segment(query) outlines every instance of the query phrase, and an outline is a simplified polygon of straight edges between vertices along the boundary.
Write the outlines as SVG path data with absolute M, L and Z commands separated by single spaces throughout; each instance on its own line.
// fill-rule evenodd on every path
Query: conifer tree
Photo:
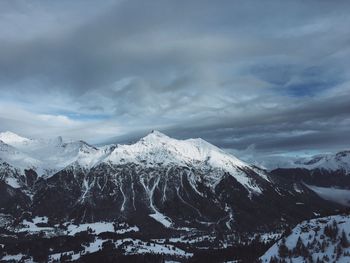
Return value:
M 349 246 L 349 242 L 346 235 L 345 231 L 343 230 L 341 235 L 340 242 L 341 246 L 344 248 L 348 248 Z
M 285 241 L 285 238 L 282 238 L 281 243 L 279 247 L 279 248 L 278 252 L 280 257 L 283 258 L 287 257 L 289 252 L 289 250 L 285 243 L 286 239 Z

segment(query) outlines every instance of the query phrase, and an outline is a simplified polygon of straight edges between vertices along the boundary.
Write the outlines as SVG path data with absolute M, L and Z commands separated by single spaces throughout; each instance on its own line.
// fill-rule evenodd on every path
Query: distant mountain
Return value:
M 341 171 L 345 173 L 346 174 L 350 174 L 350 151 L 342 151 L 335 154 L 331 154 L 317 155 L 310 158 L 305 159 L 301 159 L 295 162 L 296 167 L 305 168 L 309 170 L 320 169 L 318 170 L 335 171 Z
M 70 165 L 76 162 L 81 166 L 88 169 L 105 157 L 105 156 L 111 152 L 110 147 L 103 147 L 98 149 L 90 145 L 83 141 L 75 141 L 63 142 L 62 137 L 47 140 L 43 139 L 30 139 L 22 137 L 11 132 L 0 133 L 0 159 L 21 170 L 22 172 L 26 169 L 32 169 L 41 177 L 48 177 Z
M 297 157 L 289 158 L 286 157 L 281 160 L 278 159 L 274 165 L 272 160 L 270 160 L 270 170 L 277 169 L 290 169 L 297 168 L 311 170 L 319 170 L 325 172 L 325 173 L 330 172 L 335 172 L 345 174 L 350 174 L 350 150 L 343 150 L 345 151 L 340 151 L 336 153 L 320 154 L 309 157 L 295 158 Z
M 293 162 L 292 165 L 287 165 L 283 168 L 279 168 L 271 171 L 271 174 L 289 181 L 292 183 L 298 182 L 302 183 L 310 189 L 326 200 L 329 200 L 343 205 L 350 206 L 350 151 L 342 151 L 335 154 L 326 154 L 314 156 L 310 158 L 304 158 Z

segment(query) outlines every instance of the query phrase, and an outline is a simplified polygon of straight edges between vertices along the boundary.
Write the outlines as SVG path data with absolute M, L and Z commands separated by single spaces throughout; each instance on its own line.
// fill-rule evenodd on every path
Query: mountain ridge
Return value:
M 205 166 L 209 168 L 223 169 L 232 174 L 249 190 L 256 192 L 261 192 L 261 190 L 253 186 L 245 176 L 241 172 L 240 168 L 253 168 L 249 164 L 245 163 L 234 156 L 225 152 L 217 147 L 199 138 L 195 139 L 179 140 L 173 139 L 158 131 L 153 131 L 133 144 L 127 145 L 123 144 L 113 145 L 108 145 L 98 148 L 90 145 L 83 141 L 76 141 L 64 142 L 60 136 L 53 140 L 30 139 L 22 137 L 10 132 L 0 133 L 0 140 L 2 139 L 11 147 L 16 151 L 20 158 L 16 158 L 15 153 L 12 160 L 0 152 L 0 158 L 15 166 L 23 169 L 32 169 L 38 172 L 39 177 L 43 173 L 47 177 L 75 163 L 77 163 L 86 169 L 90 169 L 99 164 L 104 162 L 116 164 L 135 163 L 150 166 L 165 165 L 170 164 L 186 166 L 186 165 Z M 268 180 L 265 174 L 261 171 L 257 172 L 266 180 Z M 24 163 L 18 165 L 17 159 L 24 159 Z M 38 151 L 44 152 L 37 155 Z

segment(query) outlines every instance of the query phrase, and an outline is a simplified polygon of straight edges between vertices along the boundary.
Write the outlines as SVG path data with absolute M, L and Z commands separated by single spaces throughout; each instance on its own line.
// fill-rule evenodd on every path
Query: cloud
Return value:
M 58 3 L 43 1 L 24 2 L 20 1 L 3 1 L 0 5 L 0 107 L 0 130 L 8 129 L 37 136 L 63 135 L 72 138 L 81 138 L 91 142 L 131 140 L 153 129 L 159 129 L 177 138 L 202 137 L 223 148 L 243 150 L 253 144 L 255 154 L 272 154 L 290 151 L 303 151 L 307 149 L 326 151 L 348 146 L 349 114 L 350 76 L 348 70 L 350 65 L 348 1 L 286 1 L 223 1 L 219 4 L 211 1 L 132 1 L 108 1 L 98 4 L 94 1 L 62 1 Z

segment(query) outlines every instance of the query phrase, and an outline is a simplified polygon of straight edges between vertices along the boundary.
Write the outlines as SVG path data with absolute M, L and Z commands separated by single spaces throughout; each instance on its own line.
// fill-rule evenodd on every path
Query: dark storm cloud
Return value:
M 341 19 L 347 12 L 341 2 L 333 3 L 318 1 L 308 5 L 299 2 L 282 4 L 277 1 L 268 3 L 227 1 L 218 5 L 204 1 L 195 2 L 187 1 L 125 1 L 111 6 L 108 10 L 86 21 L 82 24 L 74 25 L 57 34 L 55 30 L 60 30 L 60 25 L 56 25 L 43 35 L 27 40 L 1 39 L 1 79 L 11 81 L 26 78 L 40 78 L 45 81 L 73 91 L 82 92 L 89 88 L 100 88 L 107 84 L 125 76 L 161 72 L 165 70 L 172 70 L 202 62 L 231 61 L 237 57 L 244 59 L 253 59 L 260 56 L 277 55 L 290 52 L 318 58 L 346 47 L 349 42 L 349 37 L 342 35 L 344 28 L 335 28 L 336 39 L 322 36 L 328 28 L 334 30 L 333 21 L 323 17 L 330 13 L 330 17 L 346 22 L 345 18 Z M 313 46 L 317 40 L 316 52 L 309 53 L 309 40 Z M 318 43 L 320 37 L 323 38 L 324 46 Z M 70 23 L 70 20 L 61 22 Z
M 0 104 L 1 130 L 9 129 L 34 135 L 61 133 L 72 138 L 80 137 L 95 142 L 108 138 L 113 141 L 129 141 L 153 129 L 158 129 L 178 138 L 191 137 L 202 137 L 224 148 L 244 149 L 254 144 L 254 150 L 262 154 L 277 151 L 313 149 L 321 151 L 349 146 L 349 123 L 350 87 L 349 83 L 350 49 L 349 18 L 350 5 L 347 1 L 227 1 L 130 1 L 106 1 L 98 4 L 94 1 L 27 2 L 17 1 L 1 1 L 0 9 Z

